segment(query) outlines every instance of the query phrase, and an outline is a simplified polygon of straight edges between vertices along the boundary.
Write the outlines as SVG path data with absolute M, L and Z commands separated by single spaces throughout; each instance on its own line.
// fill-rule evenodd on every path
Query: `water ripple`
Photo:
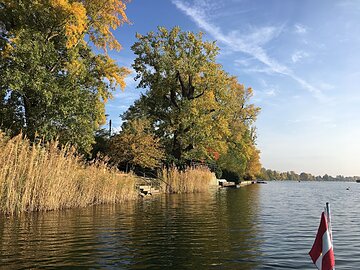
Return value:
M 124 205 L 94 207 L 54 212 L 26 214 L 15 218 L 3 218 L 0 222 L 0 269 L 57 269 L 61 268 L 82 269 L 273 269 L 314 269 L 308 254 L 313 242 L 319 222 L 321 212 L 326 201 L 331 201 L 333 217 L 334 250 L 336 257 L 337 269 L 358 269 L 360 264 L 360 217 L 358 208 L 360 184 L 351 183 L 272 182 L 267 185 L 255 185 L 240 189 L 217 190 L 204 194 L 159 196 L 151 200 L 142 200 Z

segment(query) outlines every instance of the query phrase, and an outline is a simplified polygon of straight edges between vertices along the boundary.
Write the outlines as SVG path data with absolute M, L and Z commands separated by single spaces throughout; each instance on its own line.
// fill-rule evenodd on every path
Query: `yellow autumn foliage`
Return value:
M 70 2 L 67 0 L 51 0 L 50 3 L 51 6 L 56 9 L 60 12 L 66 14 L 66 19 L 64 27 L 65 27 L 65 33 L 67 37 L 67 45 L 66 43 L 67 48 L 71 48 L 76 45 L 79 41 L 83 39 L 83 36 L 87 28 L 87 12 L 85 6 L 80 2 Z
M 125 123 L 121 132 L 110 139 L 110 157 L 112 162 L 116 164 L 127 164 L 131 166 L 140 166 L 146 168 L 154 168 L 159 167 L 161 161 L 164 157 L 164 151 L 160 144 L 160 140 L 150 133 L 149 128 L 150 130 L 149 122 L 144 119 L 137 119 Z
M 112 33 L 111 30 L 114 30 L 118 27 L 125 23 L 130 23 L 125 12 L 126 8 L 126 4 L 130 2 L 130 0 L 85 0 L 84 4 L 88 13 L 90 23 L 92 30 L 88 33 L 91 39 L 97 47 L 103 48 L 105 51 L 108 46 L 111 49 L 121 50 L 121 46 Z

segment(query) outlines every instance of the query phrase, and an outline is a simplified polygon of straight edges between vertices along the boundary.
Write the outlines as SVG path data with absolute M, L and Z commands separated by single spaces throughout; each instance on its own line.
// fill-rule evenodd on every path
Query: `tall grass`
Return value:
M 162 173 L 162 188 L 165 192 L 170 193 L 194 193 L 208 191 L 213 175 L 207 167 L 188 168 L 183 171 L 179 170 L 175 167 L 168 168 L 170 169 L 163 168 Z
M 82 207 L 93 204 L 116 203 L 135 198 L 137 194 L 135 188 L 135 180 L 132 175 L 119 173 L 116 169 L 109 169 L 103 161 L 85 165 L 81 157 L 77 156 L 74 149 L 70 147 L 59 148 L 57 141 L 45 145 L 32 143 L 21 135 L 8 140 L 0 131 L 0 212 L 12 214 L 25 211 L 32 211 L 51 210 L 75 207 Z

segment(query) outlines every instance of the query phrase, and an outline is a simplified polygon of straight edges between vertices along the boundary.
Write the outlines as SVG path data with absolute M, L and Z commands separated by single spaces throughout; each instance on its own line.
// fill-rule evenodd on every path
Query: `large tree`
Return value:
M 34 139 L 36 134 L 47 139 L 59 138 L 62 143 L 70 142 L 78 146 L 82 150 L 88 153 L 94 140 L 94 132 L 105 121 L 104 104 L 112 96 L 112 92 L 117 86 L 125 87 L 124 78 L 128 73 L 128 69 L 117 66 L 115 62 L 106 53 L 107 49 L 121 49 L 120 45 L 113 35 L 110 29 L 115 28 L 128 21 L 125 12 L 127 1 L 117 0 L 35 0 L 31 1 L 13 0 L 4 0 L 0 5 L 0 128 L 10 130 L 14 135 L 22 130 L 29 138 Z M 103 49 L 104 54 L 95 54 L 89 42 Z
M 137 35 L 138 40 L 132 48 L 137 57 L 134 63 L 133 67 L 137 73 L 136 79 L 139 79 L 139 87 L 146 88 L 147 92 L 136 102 L 124 116 L 125 120 L 137 117 L 147 117 L 150 121 L 156 134 L 161 140 L 167 150 L 168 157 L 178 160 L 195 158 L 200 159 L 210 155 L 212 149 L 225 151 L 225 146 L 223 142 L 223 136 L 228 130 L 224 116 L 219 113 L 220 103 L 217 97 L 226 84 L 228 76 L 215 61 L 218 49 L 214 42 L 203 41 L 201 33 L 183 32 L 177 26 L 170 31 L 160 26 L 157 33 L 151 32 L 146 35 Z
M 214 42 L 204 41 L 201 33 L 182 32 L 177 26 L 170 31 L 160 26 L 157 33 L 151 32 L 146 35 L 137 35 L 138 41 L 131 47 L 137 56 L 134 63 L 133 67 L 137 73 L 138 87 L 148 89 L 123 116 L 125 122 L 141 117 L 146 117 L 150 122 L 154 132 L 164 145 L 167 153 L 167 157 L 178 162 L 191 159 L 215 162 L 224 169 L 231 172 L 239 177 L 253 177 L 261 167 L 259 167 L 259 153 L 255 146 L 255 134 L 253 124 L 260 109 L 249 103 L 253 91 L 238 83 L 237 78 L 226 73 L 216 61 L 219 49 Z

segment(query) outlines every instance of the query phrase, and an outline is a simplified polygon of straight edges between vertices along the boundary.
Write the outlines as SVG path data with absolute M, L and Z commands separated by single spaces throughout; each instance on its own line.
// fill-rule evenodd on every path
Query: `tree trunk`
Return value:
M 172 155 L 173 155 L 175 159 L 180 160 L 182 157 L 182 153 L 181 144 L 178 138 L 178 134 L 177 130 L 174 134 L 172 150 Z
M 25 127 L 24 131 L 26 135 L 30 140 L 34 140 L 35 139 L 36 125 L 35 116 L 33 115 L 33 111 L 34 105 L 28 97 L 24 96 L 23 98 L 24 110 L 25 123 Z

